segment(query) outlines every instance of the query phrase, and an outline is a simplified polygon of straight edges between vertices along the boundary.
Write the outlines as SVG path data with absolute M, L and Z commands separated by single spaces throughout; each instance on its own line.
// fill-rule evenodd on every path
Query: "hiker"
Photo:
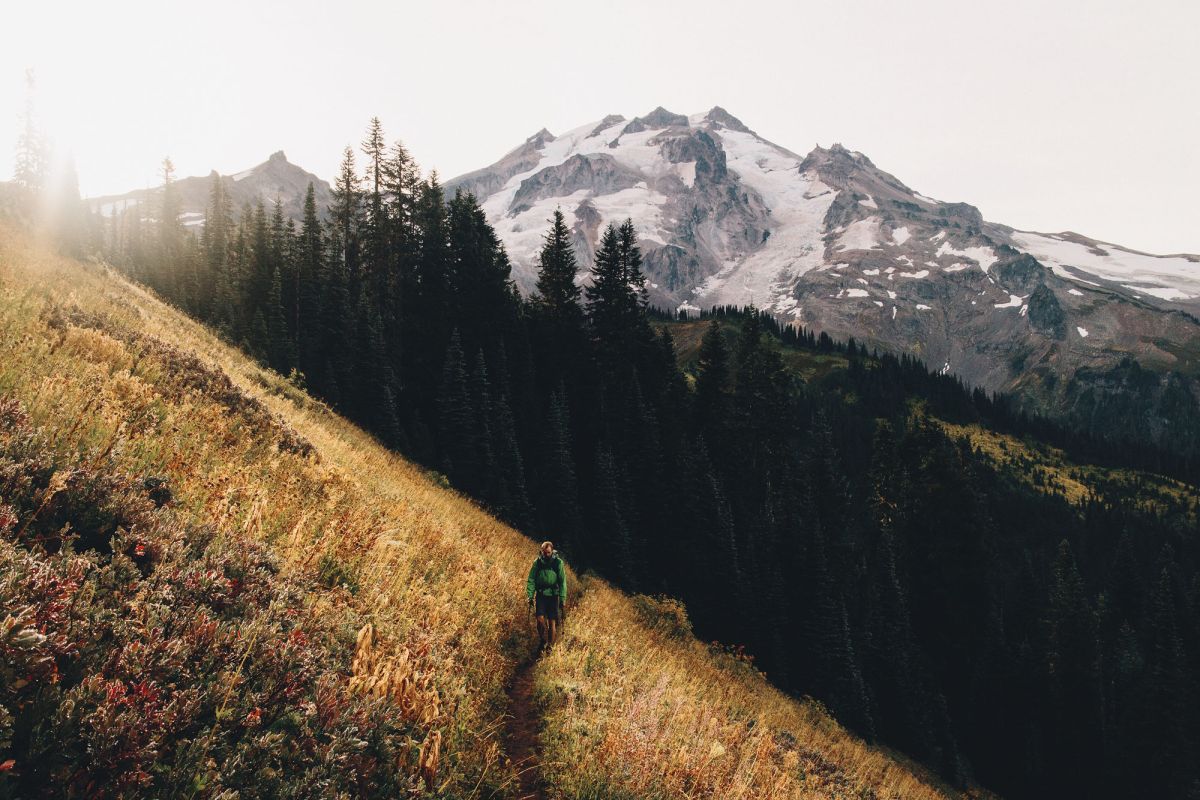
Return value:
M 529 604 L 535 615 L 540 644 L 539 653 L 547 650 L 557 640 L 558 626 L 565 618 L 565 607 L 567 594 L 565 564 L 555 551 L 552 542 L 546 541 L 541 544 L 539 555 L 534 561 L 527 579 L 526 592 Z

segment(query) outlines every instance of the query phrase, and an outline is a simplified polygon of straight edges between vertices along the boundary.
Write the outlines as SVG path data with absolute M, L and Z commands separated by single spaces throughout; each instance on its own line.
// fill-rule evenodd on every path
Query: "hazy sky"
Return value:
M 170 154 L 181 175 L 239 171 L 283 148 L 291 161 L 329 178 L 345 143 L 357 143 L 369 117 L 380 115 L 389 137 L 403 139 L 420 163 L 446 177 L 489 164 L 543 126 L 557 133 L 613 113 L 636 116 L 659 105 L 684 114 L 722 105 L 764 137 L 798 152 L 840 141 L 927 196 L 976 204 L 987 219 L 1033 230 L 1070 230 L 1152 252 L 1200 252 L 1200 1 L 1144 0 L 1137 2 L 896 2 L 888 0 L 621 2 L 258 2 L 168 2 L 0 0 L 0 153 L 11 165 L 28 66 L 37 70 L 39 115 L 60 151 L 74 154 L 84 193 L 95 195 L 152 185 L 160 158 Z

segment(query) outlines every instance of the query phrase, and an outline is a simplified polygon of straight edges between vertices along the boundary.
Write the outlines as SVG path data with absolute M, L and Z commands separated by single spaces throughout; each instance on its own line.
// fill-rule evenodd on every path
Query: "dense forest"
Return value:
M 699 635 L 744 648 L 779 687 L 820 699 L 848 728 L 912 755 L 949 778 L 1020 797 L 1200 796 L 1200 556 L 1193 502 L 1146 504 L 1127 484 L 1071 502 L 948 433 L 941 420 L 1041 439 L 1097 464 L 1154 469 L 1192 479 L 1191 464 L 1147 447 L 1077 434 L 1053 423 L 1021 417 L 1004 398 L 987 397 L 917 363 L 782 326 L 753 309 L 715 309 L 693 367 L 679 368 L 670 319 L 647 308 L 635 220 L 604 229 L 593 265 L 578 265 L 562 214 L 548 220 L 535 293 L 524 299 L 513 286 L 507 255 L 472 195 L 445 197 L 435 175 L 423 176 L 401 143 L 390 145 L 374 119 L 358 152 L 346 148 L 329 209 L 316 208 L 311 188 L 301 221 L 286 220 L 278 205 L 231 209 L 220 178 L 214 179 L 206 223 L 197 235 L 181 226 L 168 163 L 158 208 L 135 207 L 94 223 L 82 244 L 212 327 L 526 533 L 554 540 L 576 568 L 594 570 L 630 591 L 670 594 L 684 600 Z M 789 349 L 836 355 L 845 365 L 808 381 L 785 367 L 782 353 Z

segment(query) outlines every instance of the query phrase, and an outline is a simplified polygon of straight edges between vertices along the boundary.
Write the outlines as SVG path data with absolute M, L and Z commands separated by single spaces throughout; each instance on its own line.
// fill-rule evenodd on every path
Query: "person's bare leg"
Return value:
M 536 616 L 536 623 L 540 644 L 539 652 L 547 647 L 548 621 L 545 616 Z
M 548 639 L 551 646 L 557 642 L 557 621 L 553 619 L 547 619 L 548 631 Z

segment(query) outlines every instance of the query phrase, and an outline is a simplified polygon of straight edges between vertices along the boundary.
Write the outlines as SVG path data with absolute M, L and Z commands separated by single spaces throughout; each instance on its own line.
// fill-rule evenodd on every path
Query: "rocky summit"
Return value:
M 233 208 L 237 211 L 261 201 L 269 208 L 277 199 L 280 203 L 285 217 L 296 220 L 302 218 L 304 197 L 309 183 L 313 184 L 317 209 L 325 210 L 331 199 L 331 190 L 327 182 L 289 161 L 283 151 L 276 151 L 264 162 L 252 168 L 221 178 Z M 175 184 L 181 210 L 181 222 L 188 227 L 200 229 L 203 225 L 212 187 L 212 178 L 218 174 L 214 171 L 207 176 L 188 177 L 177 180 Z M 106 217 L 141 203 L 149 203 L 151 209 L 155 207 L 153 198 L 161 187 L 137 190 L 121 194 L 89 199 L 88 204 Z

